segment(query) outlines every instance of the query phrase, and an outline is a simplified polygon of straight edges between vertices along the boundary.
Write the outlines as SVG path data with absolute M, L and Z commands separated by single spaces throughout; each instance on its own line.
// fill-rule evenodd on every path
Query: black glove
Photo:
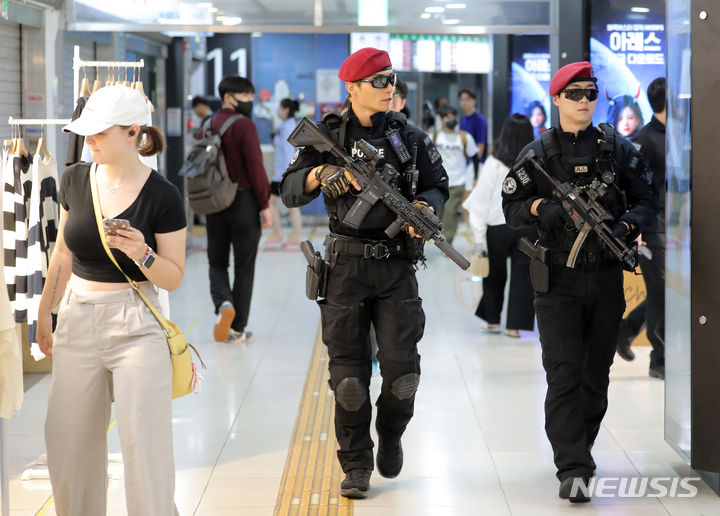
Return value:
M 568 215 L 563 207 L 554 201 L 547 199 L 543 199 L 537 207 L 538 217 L 541 225 L 547 230 L 558 228 L 564 225 L 568 219 Z
M 614 226 L 612 230 L 613 236 L 622 241 L 627 242 L 630 231 L 630 226 L 627 222 L 620 220 Z
M 353 174 L 349 171 L 341 167 L 330 165 L 322 165 L 316 170 L 315 175 L 316 179 L 321 183 L 321 190 L 323 194 L 331 198 L 336 198 L 342 196 L 350 186 L 351 182 L 355 179 Z

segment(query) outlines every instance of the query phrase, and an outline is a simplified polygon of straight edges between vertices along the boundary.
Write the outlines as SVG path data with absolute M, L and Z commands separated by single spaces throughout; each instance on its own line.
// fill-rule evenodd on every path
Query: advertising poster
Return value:
M 642 126 L 650 121 L 652 112 L 646 93 L 648 85 L 656 78 L 666 76 L 666 58 L 665 9 L 664 2 L 650 2 L 651 6 L 642 8 L 619 5 L 611 0 L 593 0 L 591 6 L 591 58 L 600 91 L 594 119 L 595 124 L 605 122 L 613 124 L 619 133 L 630 139 Z
M 531 119 L 536 138 L 550 126 L 550 112 L 551 102 L 548 94 L 548 90 L 551 77 L 551 56 L 549 50 L 549 37 L 541 35 L 528 35 L 526 36 L 516 36 L 512 38 L 511 92 L 510 114 L 515 113 L 525 114 Z

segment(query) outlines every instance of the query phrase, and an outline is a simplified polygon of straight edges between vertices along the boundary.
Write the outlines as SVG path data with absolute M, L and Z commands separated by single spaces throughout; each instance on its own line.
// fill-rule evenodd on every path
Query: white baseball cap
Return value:
M 128 126 L 135 124 L 148 126 L 151 122 L 151 104 L 142 93 L 124 85 L 113 85 L 100 88 L 90 96 L 80 116 L 62 128 L 63 132 L 67 133 L 71 132 L 83 136 L 94 135 L 102 132 L 115 125 Z

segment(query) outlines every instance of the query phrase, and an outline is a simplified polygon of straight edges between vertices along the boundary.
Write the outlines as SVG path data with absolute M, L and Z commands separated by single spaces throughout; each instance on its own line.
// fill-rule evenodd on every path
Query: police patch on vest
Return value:
M 525 172 L 526 171 L 522 168 L 514 172 L 523 187 L 530 183 L 531 179 L 529 175 Z
M 576 165 L 575 167 L 574 165 L 574 170 L 575 174 L 587 174 L 589 170 L 588 166 L 586 165 Z
M 508 177 L 504 180 L 502 188 L 503 193 L 510 195 L 514 193 L 517 189 L 517 183 L 514 178 L 510 177 Z
M 297 160 L 300 154 L 300 149 L 299 150 L 298 148 L 292 157 L 289 163 L 289 165 L 293 165 Z
M 426 135 L 423 141 L 424 145 L 425 145 L 429 160 L 434 165 L 441 158 L 440 154 L 429 135 Z

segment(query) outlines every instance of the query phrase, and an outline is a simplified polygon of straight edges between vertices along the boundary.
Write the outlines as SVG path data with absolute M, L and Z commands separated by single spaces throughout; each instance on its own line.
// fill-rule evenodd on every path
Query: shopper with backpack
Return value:
M 440 212 L 440 216 L 443 226 L 443 235 L 448 242 L 452 243 L 458 228 L 460 204 L 473 187 L 473 172 L 472 163 L 467 160 L 478 152 L 475 141 L 469 133 L 458 129 L 457 109 L 443 106 L 438 112 L 443 128 L 433 134 L 432 139 L 441 155 L 444 166 L 448 176 L 450 197 Z
M 218 133 L 231 116 L 243 115 L 228 126 L 222 136 L 222 156 L 229 176 L 236 188 L 235 198 L 227 208 L 207 215 L 207 249 L 209 265 L 210 291 L 218 318 L 214 330 L 214 339 L 219 342 L 248 342 L 253 336 L 246 328 L 248 320 L 254 277 L 255 261 L 262 228 L 271 227 L 272 219 L 269 207 L 270 186 L 264 166 L 256 126 L 251 119 L 253 98 L 255 91 L 253 84 L 247 79 L 239 76 L 225 76 L 219 84 L 219 93 L 223 103 L 210 124 L 213 133 Z M 234 283 L 230 286 L 229 273 L 229 261 L 231 245 L 234 259 Z

